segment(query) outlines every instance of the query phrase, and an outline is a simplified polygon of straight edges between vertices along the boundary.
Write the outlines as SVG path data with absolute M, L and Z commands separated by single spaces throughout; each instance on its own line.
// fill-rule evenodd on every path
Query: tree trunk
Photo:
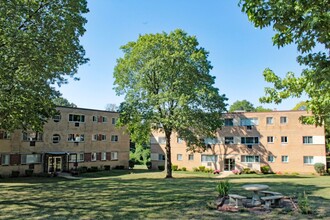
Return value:
M 171 154 L 171 144 L 170 146 L 171 135 L 172 131 L 169 131 L 165 130 L 166 144 L 165 151 L 166 149 L 166 178 L 172 178 L 172 171 Z

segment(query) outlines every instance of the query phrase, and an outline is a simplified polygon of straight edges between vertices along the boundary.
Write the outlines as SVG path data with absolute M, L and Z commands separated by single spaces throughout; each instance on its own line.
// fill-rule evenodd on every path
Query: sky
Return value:
M 119 105 L 124 100 L 124 96 L 117 96 L 113 88 L 114 79 L 113 72 L 117 59 L 123 56 L 120 47 L 131 41 L 136 41 L 140 35 L 153 33 L 170 32 L 176 29 L 182 29 L 190 35 L 196 36 L 200 46 L 206 49 L 209 53 L 209 59 L 213 67 L 210 74 L 216 77 L 215 84 L 221 94 L 225 94 L 228 99 L 228 106 L 238 100 L 249 100 L 255 107 L 261 105 L 267 108 L 282 110 L 289 110 L 304 99 L 290 99 L 283 101 L 280 105 L 259 103 L 259 98 L 264 95 L 264 88 L 272 85 L 265 82 L 262 73 L 265 68 L 269 68 L 282 78 L 290 71 L 299 74 L 303 68 L 296 63 L 297 50 L 294 44 L 281 48 L 274 47 L 271 39 L 274 34 L 271 28 L 259 29 L 254 27 L 238 5 L 238 1 L 232 0 L 88 0 L 89 13 L 85 15 L 88 21 L 85 27 L 87 31 L 81 39 L 81 43 L 86 51 L 86 55 L 90 60 L 87 64 L 80 66 L 78 72 L 79 81 L 69 80 L 68 84 L 62 85 L 59 89 L 63 97 L 74 103 L 79 107 L 103 110 L 108 103 Z

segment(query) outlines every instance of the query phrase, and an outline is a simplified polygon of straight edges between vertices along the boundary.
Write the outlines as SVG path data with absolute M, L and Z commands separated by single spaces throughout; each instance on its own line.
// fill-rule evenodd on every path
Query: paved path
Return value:
M 225 172 L 221 172 L 218 176 L 215 177 L 218 178 L 224 178 L 229 176 L 233 174 L 231 171 L 223 171 Z
M 62 177 L 68 179 L 82 179 L 82 177 L 79 177 L 73 176 L 69 173 L 58 173 L 58 177 Z

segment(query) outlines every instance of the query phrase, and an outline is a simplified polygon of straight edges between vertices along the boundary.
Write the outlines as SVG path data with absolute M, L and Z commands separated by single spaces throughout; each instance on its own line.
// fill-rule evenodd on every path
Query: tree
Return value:
M 112 103 L 108 104 L 107 104 L 105 108 L 106 111 L 110 111 L 117 112 L 119 108 L 116 104 L 110 104 Z
M 166 178 L 172 178 L 171 157 L 171 135 L 175 132 L 186 141 L 189 151 L 204 146 L 202 138 L 213 136 L 215 131 L 223 124 L 222 114 L 225 110 L 225 96 L 218 93 L 218 89 L 213 86 L 215 78 L 208 73 L 212 67 L 208 59 L 208 52 L 203 48 L 198 46 L 196 37 L 187 35 L 183 30 L 176 30 L 169 33 L 147 34 L 139 37 L 136 42 L 130 42 L 120 48 L 124 51 L 124 57 L 118 59 L 114 72 L 115 82 L 115 88 L 118 95 L 125 95 L 125 102 L 120 105 L 120 111 L 119 125 L 125 125 L 130 133 L 133 142 L 149 142 L 151 131 L 160 131 L 165 133 L 166 143 Z
M 273 110 L 269 108 L 265 108 L 262 106 L 257 106 L 255 109 L 256 112 L 269 112 Z
M 76 108 L 77 106 L 76 104 L 72 103 L 70 103 L 66 98 L 60 97 L 58 97 L 53 100 L 53 101 L 56 106 L 72 107 Z
M 253 22 L 256 27 L 262 28 L 272 26 L 276 33 L 273 38 L 273 43 L 279 47 L 294 43 L 297 47 L 300 54 L 297 59 L 298 63 L 305 67 L 299 77 L 295 76 L 292 72 L 287 73 L 286 77 L 282 79 L 269 69 L 265 69 L 263 74 L 266 81 L 274 84 L 274 88 L 265 88 L 266 96 L 259 99 L 263 102 L 268 103 L 272 102 L 279 103 L 284 99 L 291 97 L 299 97 L 305 92 L 309 97 L 307 104 L 307 110 L 312 112 L 314 116 L 314 120 L 317 125 L 321 125 L 325 119 L 330 117 L 330 40 L 329 30 L 330 22 L 330 18 L 329 14 L 330 8 L 329 0 L 282 1 L 270 1 L 262 0 L 258 1 L 252 0 L 239 0 L 242 7 L 242 11 L 248 15 L 249 20 Z
M 306 101 L 302 101 L 298 103 L 292 110 L 307 110 L 307 105 L 308 105 Z
M 0 127 L 4 129 L 11 130 L 18 128 L 26 129 L 41 130 L 44 122 L 56 112 L 53 100 L 61 95 L 53 85 L 56 84 L 60 85 L 67 82 L 67 77 L 74 77 L 77 72 L 78 66 L 87 62 L 84 49 L 79 42 L 79 38 L 85 33 L 84 25 L 87 21 L 82 15 L 88 12 L 86 0 L 68 0 L 64 1 L 58 0 L 2 0 L 0 3 L 0 83 Z
M 230 106 L 229 112 L 240 111 L 252 112 L 256 110 L 255 109 L 252 103 L 246 100 L 239 101 L 239 100 L 235 102 Z

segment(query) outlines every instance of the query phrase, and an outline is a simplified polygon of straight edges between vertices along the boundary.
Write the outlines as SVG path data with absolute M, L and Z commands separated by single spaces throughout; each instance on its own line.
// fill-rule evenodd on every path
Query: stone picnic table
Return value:
M 268 189 L 269 187 L 268 185 L 260 184 L 245 184 L 247 185 L 243 185 L 242 188 L 249 191 L 253 191 L 253 195 L 251 203 L 254 207 L 255 206 L 261 205 L 261 201 L 259 195 L 259 191 Z

